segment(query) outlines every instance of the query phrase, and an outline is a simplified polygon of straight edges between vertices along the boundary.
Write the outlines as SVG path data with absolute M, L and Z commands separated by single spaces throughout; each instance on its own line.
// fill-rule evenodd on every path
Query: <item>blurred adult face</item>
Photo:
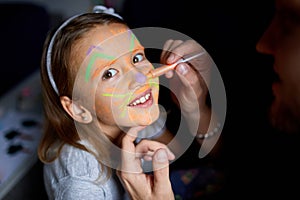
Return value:
M 300 132 L 300 0 L 276 0 L 276 12 L 269 26 L 257 44 L 257 48 L 258 52 L 271 55 L 273 56 L 274 60 L 273 68 L 278 76 L 278 80 L 273 83 L 272 87 L 274 98 L 270 110 L 270 119 L 272 124 L 277 128 L 283 131 L 290 132 Z

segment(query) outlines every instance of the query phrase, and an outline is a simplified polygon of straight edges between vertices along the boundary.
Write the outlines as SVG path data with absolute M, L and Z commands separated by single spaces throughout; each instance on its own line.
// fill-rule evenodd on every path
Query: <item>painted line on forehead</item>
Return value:
M 112 29 L 108 30 L 114 35 L 119 35 L 128 31 L 131 31 L 127 29 L 129 28 L 123 27 L 122 28 Z
M 101 53 L 96 53 L 92 55 L 92 58 L 91 58 L 86 70 L 85 79 L 85 80 L 87 83 L 91 76 L 91 70 L 93 65 L 97 58 L 101 58 L 105 59 L 110 60 L 110 61 L 115 59 L 115 57 L 113 56 L 108 55 Z
M 88 50 L 86 54 L 87 55 L 89 55 L 92 51 L 94 49 L 102 50 L 102 48 L 98 46 L 92 45 Z
M 129 37 L 131 37 L 130 46 L 129 50 L 130 52 L 134 50 L 135 44 L 136 39 L 138 42 L 138 40 L 134 34 L 133 35 L 132 31 L 129 31 Z

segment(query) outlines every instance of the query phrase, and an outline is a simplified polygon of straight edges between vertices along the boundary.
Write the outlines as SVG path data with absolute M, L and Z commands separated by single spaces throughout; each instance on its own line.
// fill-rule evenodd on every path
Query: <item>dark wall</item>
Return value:
M 142 1 L 134 0 L 125 0 L 123 16 L 132 28 L 139 27 L 155 26 L 173 29 L 181 32 L 195 39 L 208 51 L 216 63 L 224 82 L 227 96 L 227 114 L 222 136 L 224 141 L 223 158 L 224 168 L 229 173 L 226 192 L 230 193 L 230 197 L 236 195 L 242 199 L 247 194 L 255 196 L 262 191 L 267 193 L 262 184 L 271 184 L 270 179 L 259 180 L 265 173 L 261 170 L 266 170 L 272 162 L 276 163 L 275 155 L 269 163 L 260 161 L 269 156 L 280 140 L 269 125 L 267 117 L 268 106 L 271 101 L 272 59 L 261 55 L 255 49 L 256 44 L 271 20 L 274 12 L 274 0 L 235 1 L 231 0 L 199 0 L 195 1 L 161 0 Z M 252 191 L 253 184 L 258 186 L 257 191 Z
M 238 113 L 247 118 L 252 111 L 261 110 L 270 102 L 270 92 L 271 67 L 270 60 L 260 55 L 256 51 L 255 46 L 271 18 L 274 10 L 273 0 L 268 0 L 260 1 L 256 0 L 244 2 L 245 1 L 200 0 L 194 1 L 188 0 L 184 1 L 174 0 L 148 0 L 144 1 L 132 0 L 125 0 L 124 7 L 122 15 L 132 28 L 154 26 L 168 28 L 184 33 L 197 41 L 210 53 L 222 75 L 228 99 L 228 117 L 239 115 L 233 113 L 242 111 L 249 114 Z M 254 89 L 257 95 L 252 94 Z M 255 113 L 251 115 L 262 116 Z M 229 122 L 228 126 L 232 126 Z M 240 120 L 240 117 L 235 120 Z
M 42 51 L 42 47 L 47 33 L 49 29 L 49 17 L 47 12 L 44 8 L 37 5 L 24 3 L 0 3 L 0 25 L 1 29 L 0 34 L 0 72 L 1 76 L 0 81 L 0 95 L 2 95 L 18 83 L 26 78 L 31 73 L 35 70 L 39 69 Z

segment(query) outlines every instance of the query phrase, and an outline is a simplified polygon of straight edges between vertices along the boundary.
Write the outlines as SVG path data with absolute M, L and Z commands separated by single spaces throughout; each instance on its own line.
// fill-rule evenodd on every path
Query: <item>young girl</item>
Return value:
M 45 116 L 45 131 L 38 150 L 39 159 L 44 162 L 44 176 L 46 191 L 50 199 L 123 199 L 127 195 L 115 175 L 115 169 L 120 165 L 119 158 L 121 151 L 119 145 L 124 134 L 131 134 L 136 138 L 136 132 L 142 128 L 132 128 L 133 127 L 144 127 L 149 125 L 159 118 L 158 95 L 159 90 L 158 83 L 158 78 L 148 80 L 145 75 L 153 68 L 152 64 L 145 58 L 144 49 L 135 36 L 121 18 L 111 10 L 102 7 L 97 12 L 77 15 L 68 20 L 59 27 L 53 35 L 49 35 L 46 41 L 42 59 L 41 74 L 44 102 Z M 174 155 L 168 150 L 168 159 L 174 159 Z M 158 142 L 157 146 L 167 148 Z

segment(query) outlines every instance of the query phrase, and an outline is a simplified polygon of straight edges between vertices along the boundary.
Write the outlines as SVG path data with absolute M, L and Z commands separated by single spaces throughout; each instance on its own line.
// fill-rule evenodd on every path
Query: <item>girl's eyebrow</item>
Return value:
M 86 69 L 85 77 L 85 81 L 88 82 L 91 76 L 91 70 L 94 63 L 97 58 L 107 59 L 107 60 L 111 61 L 115 59 L 116 59 L 116 57 L 108 55 L 101 53 L 96 53 L 94 54 L 93 54 L 90 60 Z
M 132 54 L 134 54 L 140 51 L 144 51 L 144 47 L 140 46 L 138 48 L 132 49 L 131 53 L 132 51 Z

